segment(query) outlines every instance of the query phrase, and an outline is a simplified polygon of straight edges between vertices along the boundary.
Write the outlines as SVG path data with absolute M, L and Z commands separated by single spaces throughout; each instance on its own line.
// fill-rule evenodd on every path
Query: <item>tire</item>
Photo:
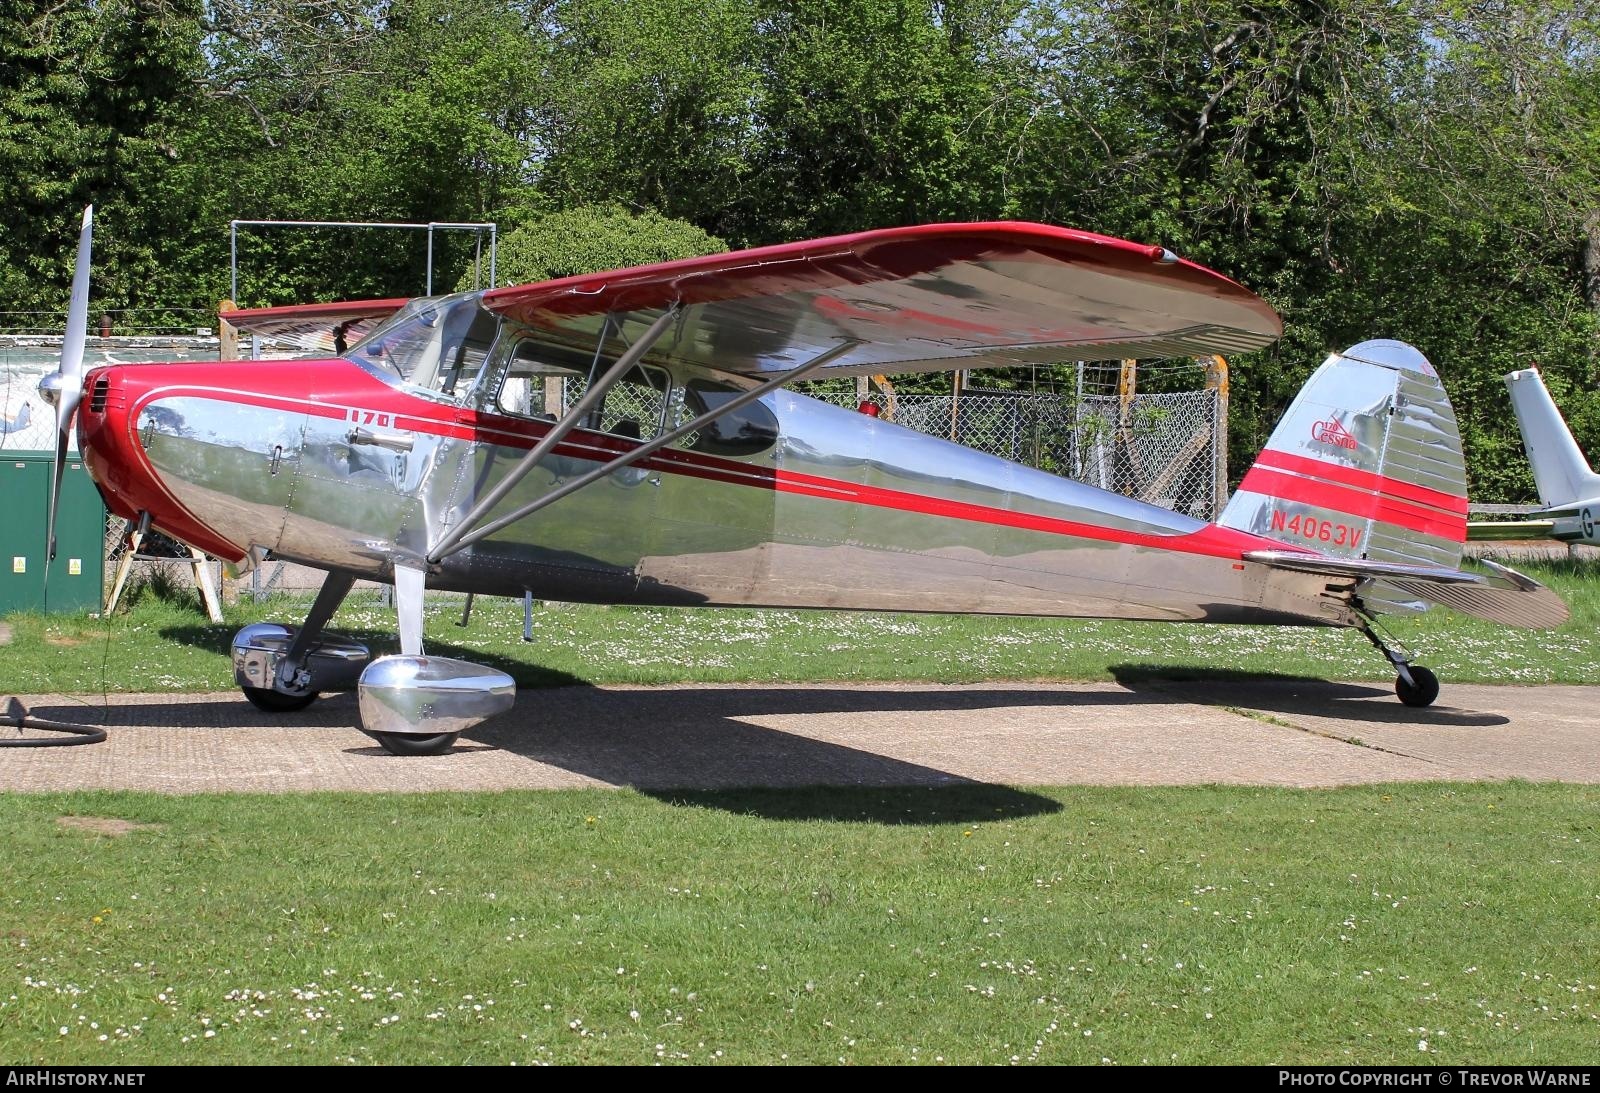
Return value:
M 1435 701 L 1440 691 L 1440 684 L 1435 674 L 1427 668 L 1418 666 L 1407 666 L 1415 685 L 1408 685 L 1402 676 L 1396 678 L 1396 693 L 1402 703 L 1409 707 L 1427 707 Z
M 458 739 L 459 733 L 446 733 L 431 735 L 418 735 L 394 733 L 383 733 L 367 732 L 369 736 L 376 740 L 383 749 L 396 756 L 427 756 L 444 754 L 452 748 Z
M 302 695 L 291 695 L 265 688 L 241 687 L 244 697 L 259 710 L 270 713 L 282 713 L 299 711 L 310 705 L 318 696 L 318 692 L 312 692 Z

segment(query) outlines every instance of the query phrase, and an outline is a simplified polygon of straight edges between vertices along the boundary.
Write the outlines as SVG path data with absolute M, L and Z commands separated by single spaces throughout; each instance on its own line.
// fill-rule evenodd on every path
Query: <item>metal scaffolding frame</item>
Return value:
M 487 230 L 489 237 L 489 274 L 488 287 L 494 287 L 496 278 L 497 238 L 497 224 L 492 222 L 479 223 L 465 222 L 434 222 L 422 223 L 322 221 L 256 220 L 235 219 L 230 221 L 230 300 L 237 300 L 238 233 L 240 228 L 277 227 L 308 227 L 419 230 L 427 231 L 427 265 L 425 295 L 433 296 L 434 231 L 455 230 L 473 231 L 478 236 L 478 250 L 477 261 L 481 267 L 483 233 Z

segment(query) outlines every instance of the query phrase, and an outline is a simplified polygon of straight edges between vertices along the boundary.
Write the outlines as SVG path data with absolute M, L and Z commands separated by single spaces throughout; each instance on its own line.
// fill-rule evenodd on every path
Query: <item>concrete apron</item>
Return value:
M 40 696 L 23 699 L 38 717 L 106 726 L 109 741 L 83 747 L 14 749 L 0 762 L 0 790 L 134 789 L 167 792 L 427 791 L 630 786 L 648 790 L 737 787 L 947 785 L 975 782 L 1015 785 L 1178 785 L 1211 783 L 1308 787 L 1403 781 L 1519 779 L 1600 783 L 1600 756 L 1593 745 L 1600 686 L 1495 687 L 1447 684 L 1438 706 L 1408 710 L 1386 686 L 1303 680 L 1145 681 L 1129 684 L 849 684 L 782 686 L 571 687 L 520 693 L 516 709 L 467 733 L 449 755 L 426 758 L 393 758 L 357 731 L 354 695 L 334 695 L 296 714 L 264 715 L 234 693 L 203 695 Z

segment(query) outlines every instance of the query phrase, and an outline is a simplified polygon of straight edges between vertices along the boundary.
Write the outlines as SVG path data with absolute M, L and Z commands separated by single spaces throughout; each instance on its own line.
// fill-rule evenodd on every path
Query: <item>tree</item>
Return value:
M 190 78 L 198 63 L 197 0 L 104 0 L 94 4 L 0 3 L 0 145 L 7 149 L 6 169 L 0 175 L 0 291 L 8 310 L 65 310 L 71 276 L 73 247 L 82 206 L 97 203 L 97 265 L 93 288 L 98 307 L 110 309 L 170 302 L 150 290 L 163 242 L 164 211 L 144 199 L 173 154 L 174 132 L 191 100 Z
M 686 222 L 666 218 L 655 212 L 632 213 L 616 204 L 583 206 L 551 214 L 507 233 L 500 241 L 497 280 L 502 284 L 528 283 L 725 252 L 726 244 Z M 457 285 L 458 292 L 475 287 L 470 271 Z
M 1165 245 L 1261 291 L 1287 318 L 1277 347 L 1233 361 L 1233 465 L 1246 466 L 1309 371 L 1328 351 L 1377 334 L 1413 340 L 1442 371 L 1461 417 L 1475 494 L 1497 501 L 1531 497 L 1499 375 L 1539 361 L 1586 447 L 1600 442 L 1600 0 L 597 0 L 98 0 L 75 5 L 0 3 L 0 136 L 11 155 L 0 179 L 0 287 L 13 308 L 62 306 L 78 205 L 99 201 L 98 300 L 209 309 L 227 290 L 227 222 L 234 218 L 411 221 L 495 220 L 527 227 L 504 236 L 507 274 L 518 279 L 654 261 L 717 249 L 926 221 L 1013 218 L 1065 224 Z M 265 304 L 421 292 L 425 251 L 420 235 L 305 232 L 248 236 L 241 255 L 241 303 Z M 440 277 L 451 282 L 470 262 L 468 236 L 439 236 Z
M 379 5 L 347 0 L 232 0 L 210 7 L 208 65 L 202 80 L 202 108 L 192 119 L 174 186 L 197 195 L 196 224 L 183 257 L 190 281 L 212 302 L 226 292 L 227 222 L 233 219 L 262 219 L 432 222 L 491 221 L 503 208 L 527 202 L 546 78 L 545 4 L 520 0 L 397 0 Z M 250 235 L 241 246 L 241 303 L 264 304 L 420 293 L 425 283 L 426 246 L 419 232 L 304 231 Z M 448 233 L 435 236 L 435 261 L 448 282 L 473 259 L 470 235 Z
M 758 140 L 737 222 L 742 237 L 763 242 L 931 221 L 1009 218 L 1024 211 L 1006 187 L 1008 159 L 1028 112 L 1011 51 L 1008 27 L 1022 4 L 1009 2 L 904 3 L 899 0 L 806 0 L 798 3 L 764 2 L 758 42 L 762 92 L 756 104 Z
M 746 184 L 756 124 L 754 106 L 762 91 L 752 62 L 759 8 L 753 0 L 639 0 L 625 4 L 607 0 L 566 0 L 551 11 L 555 42 L 551 57 L 551 93 L 537 150 L 536 176 L 539 193 L 555 208 L 608 200 L 696 223 L 710 231 L 726 235 Z
M 1595 207 L 1595 17 L 1587 0 L 1549 6 L 1518 0 L 1490 5 L 1416 3 L 1402 0 L 1197 0 L 1180 6 L 1156 0 L 1034 7 L 1019 36 L 1035 59 L 1042 110 L 1016 178 L 1029 192 L 1022 205 L 1049 219 L 1082 218 L 1098 229 L 1157 242 L 1220 269 L 1267 296 L 1286 315 L 1286 337 L 1273 349 L 1237 360 L 1230 432 L 1234 467 L 1247 466 L 1309 370 L 1326 352 L 1380 334 L 1414 341 L 1440 366 L 1462 419 L 1475 495 L 1502 496 L 1524 491 L 1522 461 L 1501 458 L 1515 443 L 1499 375 L 1532 353 L 1567 368 L 1579 346 L 1594 346 L 1594 324 L 1581 308 L 1583 217 Z

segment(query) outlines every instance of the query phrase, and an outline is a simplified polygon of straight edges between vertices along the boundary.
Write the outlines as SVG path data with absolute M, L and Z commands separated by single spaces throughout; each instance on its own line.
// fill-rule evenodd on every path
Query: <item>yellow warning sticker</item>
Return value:
M 26 556 L 13 556 L 13 573 L 21 574 L 26 572 Z
M 79 558 L 71 558 L 69 561 L 69 575 L 74 576 L 82 575 L 82 560 Z

